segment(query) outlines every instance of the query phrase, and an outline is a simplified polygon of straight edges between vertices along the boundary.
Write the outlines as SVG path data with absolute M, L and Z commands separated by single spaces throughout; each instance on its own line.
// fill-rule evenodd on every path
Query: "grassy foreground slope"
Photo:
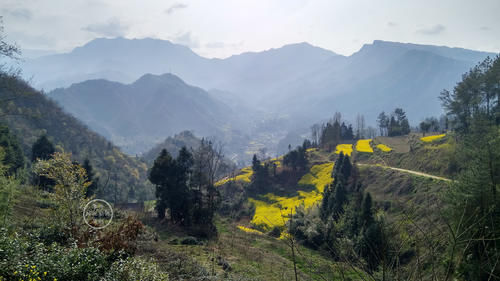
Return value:
M 358 145 L 353 145 L 352 158 L 357 163 L 359 181 L 364 191 L 372 194 L 377 217 L 383 219 L 388 230 L 398 234 L 402 256 L 406 258 L 404 267 L 409 268 L 418 268 L 422 273 L 428 270 L 416 261 L 414 249 L 418 248 L 424 255 L 436 254 L 445 242 L 440 240 L 443 226 L 441 211 L 444 205 L 441 196 L 451 182 L 432 175 L 437 174 L 449 175 L 446 169 L 450 158 L 438 158 L 453 155 L 453 139 L 449 137 L 435 137 L 430 141 L 422 141 L 418 135 L 413 135 L 403 138 L 377 138 L 373 140 L 364 140 Z M 337 150 L 331 151 L 308 149 L 307 153 L 309 161 L 308 170 L 289 190 L 296 189 L 295 193 L 275 195 L 273 191 L 256 197 L 248 197 L 248 201 L 255 206 L 255 213 L 249 217 L 237 218 L 235 222 L 247 236 L 262 239 L 278 239 L 269 237 L 273 232 L 273 228 L 278 227 L 284 230 L 292 212 L 302 204 L 305 210 L 321 203 L 323 186 L 332 183 L 331 175 L 334 161 L 338 157 Z M 244 186 L 243 191 L 250 186 L 252 181 L 232 178 Z M 384 151 L 378 148 L 382 143 L 392 149 Z M 314 190 L 305 191 L 300 189 L 313 184 Z M 325 255 L 325 252 L 308 249 L 316 254 Z M 362 280 L 359 275 L 351 280 Z M 241 172 L 245 175 L 252 177 L 251 173 Z M 342 263 L 334 263 L 338 266 L 347 265 Z M 221 185 L 228 184 L 227 178 Z M 429 245 L 421 242 L 429 240 Z M 418 171 L 426 171 L 433 174 L 428 174 Z M 406 167 L 406 171 L 397 167 Z M 307 196 L 314 193 L 316 197 Z M 354 269 L 349 273 L 355 273 Z
M 373 149 L 373 153 L 369 153 L 356 151 L 354 158 L 360 163 L 379 164 L 390 167 L 405 169 L 443 177 L 450 178 L 457 172 L 457 167 L 455 151 L 456 145 L 453 135 L 444 135 L 444 134 L 422 138 L 422 134 L 415 134 L 413 133 L 407 136 L 395 137 L 376 137 L 370 144 Z

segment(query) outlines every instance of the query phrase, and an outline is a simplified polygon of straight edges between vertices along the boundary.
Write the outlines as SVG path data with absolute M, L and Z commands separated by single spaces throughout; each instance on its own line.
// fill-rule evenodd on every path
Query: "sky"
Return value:
M 4 31 L 7 42 L 16 42 L 22 49 L 55 52 L 66 52 L 95 38 L 106 37 L 144 38 L 148 37 L 169 40 L 189 47 L 202 56 L 222 58 L 248 51 L 260 51 L 283 46 L 290 43 L 305 42 L 345 55 L 349 55 L 359 50 L 363 44 L 371 43 L 375 40 L 382 40 L 459 47 L 500 53 L 500 0 L 344 0 L 340 1 L 334 0 L 0 0 L 0 14 L 3 18 Z

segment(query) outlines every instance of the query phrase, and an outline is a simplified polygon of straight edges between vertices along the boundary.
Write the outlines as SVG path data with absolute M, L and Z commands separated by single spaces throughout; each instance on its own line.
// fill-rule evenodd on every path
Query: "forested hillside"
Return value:
M 129 153 L 136 154 L 143 152 L 165 138 L 185 130 L 192 130 L 201 136 L 211 136 L 220 135 L 234 127 L 239 129 L 243 122 L 237 114 L 229 107 L 213 97 L 202 89 L 188 85 L 178 77 L 170 74 L 156 75 L 146 74 L 132 84 L 123 84 L 102 80 L 91 80 L 76 84 L 66 89 L 58 89 L 47 94 L 55 100 L 66 110 L 84 122 L 92 129 L 100 133 Z
M 45 95 L 34 89 L 25 82 L 10 74 L 1 74 L 0 79 L 0 93 L 2 104 L 1 108 L 3 123 L 7 125 L 20 142 L 26 159 L 31 159 L 32 146 L 40 136 L 47 135 L 58 151 L 62 151 L 73 154 L 73 160 L 83 163 L 85 159 L 89 159 L 91 164 L 95 167 L 96 176 L 101 179 L 102 188 L 107 189 L 100 191 L 108 198 L 114 197 L 120 200 L 125 200 L 130 188 L 134 189 L 143 198 L 151 198 L 153 194 L 150 186 L 147 182 L 146 172 L 147 168 L 146 164 L 121 152 L 119 148 L 103 137 L 87 128 L 82 122 L 65 112 L 54 102 L 45 97 Z

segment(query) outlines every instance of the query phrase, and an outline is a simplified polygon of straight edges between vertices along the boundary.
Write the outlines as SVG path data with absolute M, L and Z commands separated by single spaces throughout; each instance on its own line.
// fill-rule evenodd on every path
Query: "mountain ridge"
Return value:
M 170 135 L 186 130 L 193 130 L 205 136 L 216 135 L 225 125 L 238 124 L 239 119 L 229 107 L 200 88 L 189 85 L 173 74 L 156 75 L 152 74 L 145 74 L 134 82 L 129 84 L 125 84 L 104 80 L 90 80 L 74 84 L 68 88 L 60 88 L 46 94 L 59 103 L 67 110 L 82 120 L 92 128 L 120 145 L 130 153 L 138 153 L 143 152 L 131 147 L 136 142 L 146 142 L 150 146 Z

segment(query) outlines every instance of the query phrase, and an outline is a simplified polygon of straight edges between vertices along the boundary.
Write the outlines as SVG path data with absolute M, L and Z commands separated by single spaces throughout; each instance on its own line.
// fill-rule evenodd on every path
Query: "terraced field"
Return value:
M 284 225 L 288 219 L 287 217 L 292 212 L 294 212 L 295 208 L 303 204 L 305 208 L 309 208 L 320 201 L 322 198 L 322 193 L 326 185 L 328 185 L 333 180 L 331 176 L 333 168 L 333 164 L 332 162 L 312 166 L 309 173 L 308 173 L 301 178 L 298 183 L 299 187 L 298 196 L 286 197 L 279 196 L 269 193 L 263 196 L 266 200 L 259 200 L 252 198 L 248 199 L 254 203 L 256 208 L 254 217 L 251 221 L 252 224 L 264 230 L 269 230 L 276 226 L 280 227 Z M 300 186 L 309 186 L 311 185 L 315 186 L 315 190 L 309 191 L 300 190 Z
M 336 154 L 340 154 L 341 151 L 344 155 L 348 155 L 351 156 L 351 155 L 353 151 L 353 145 L 351 144 L 340 144 L 336 146 L 336 150 L 335 152 Z
M 372 153 L 374 152 L 373 149 L 370 144 L 372 141 L 372 139 L 360 139 L 362 140 L 358 140 L 358 141 L 356 144 L 356 151 L 361 152 Z
M 424 137 L 423 136 L 420 140 L 424 142 L 431 142 L 442 139 L 443 138 L 447 135 L 445 134 L 438 134 L 440 135 L 435 135 Z
M 251 181 L 251 178 L 253 174 L 253 171 L 251 167 L 246 167 L 242 169 L 241 169 L 239 174 L 233 177 L 227 177 L 222 179 L 215 183 L 215 186 L 220 186 L 230 181 L 242 181 L 248 183 L 252 182 Z

